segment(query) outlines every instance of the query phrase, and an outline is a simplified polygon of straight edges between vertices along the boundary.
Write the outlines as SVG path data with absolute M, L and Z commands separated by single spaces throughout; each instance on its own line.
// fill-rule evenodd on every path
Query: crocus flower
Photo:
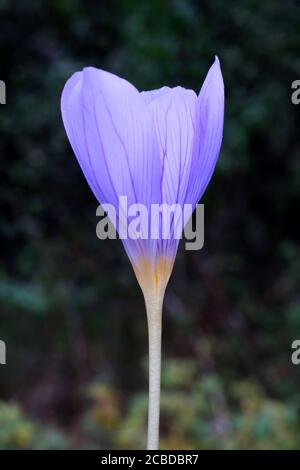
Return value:
M 218 58 L 215 58 L 198 96 L 194 91 L 180 87 L 170 88 L 165 86 L 157 90 L 140 92 L 126 80 L 108 72 L 91 67 L 75 73 L 67 82 L 63 90 L 61 104 L 63 121 L 71 145 L 89 185 L 100 204 L 111 204 L 116 208 L 118 223 L 122 217 L 119 208 L 119 196 L 126 196 L 129 204 L 142 204 L 150 209 L 151 204 L 191 204 L 193 209 L 203 194 L 213 173 L 220 149 L 222 139 L 224 108 L 224 86 Z M 160 382 L 161 316 L 164 293 L 173 267 L 179 240 L 172 236 L 169 240 L 148 238 L 122 239 L 124 246 L 144 295 L 147 313 L 149 333 L 149 396 L 148 449 L 156 449 L 158 445 Z

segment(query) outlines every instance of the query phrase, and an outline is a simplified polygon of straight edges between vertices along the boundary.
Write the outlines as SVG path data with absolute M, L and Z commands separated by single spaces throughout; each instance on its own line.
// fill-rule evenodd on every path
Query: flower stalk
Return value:
M 148 324 L 149 346 L 149 391 L 148 414 L 148 431 L 147 450 L 157 450 L 159 446 L 159 431 L 160 409 L 160 397 L 161 375 L 161 343 L 162 321 L 162 312 L 163 296 L 159 295 L 156 299 L 151 299 L 146 301 L 147 318 Z
M 157 450 L 159 447 L 159 429 L 160 407 L 161 366 L 161 347 L 162 325 L 162 310 L 165 291 L 172 271 L 175 258 L 159 257 L 154 262 L 149 259 L 140 259 L 138 264 L 133 265 L 134 271 L 144 296 L 147 316 L 149 344 L 149 391 L 148 414 L 148 429 L 147 450 Z

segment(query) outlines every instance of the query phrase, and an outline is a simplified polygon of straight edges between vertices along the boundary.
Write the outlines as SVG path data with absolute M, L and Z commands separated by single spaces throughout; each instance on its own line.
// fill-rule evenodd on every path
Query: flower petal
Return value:
M 90 159 L 87 151 L 86 138 L 84 130 L 84 125 L 82 109 L 83 109 L 82 100 L 82 72 L 75 72 L 67 82 L 63 90 L 61 101 L 61 108 L 63 121 L 69 140 L 83 172 L 96 198 L 100 201 L 104 199 L 104 196 L 101 189 L 98 184 L 96 176 L 92 167 Z
M 194 208 L 204 192 L 212 175 L 218 156 L 222 140 L 224 109 L 224 86 L 219 62 L 216 58 L 206 77 L 198 97 L 193 91 L 178 87 L 166 90 L 165 87 L 154 92 L 148 101 L 154 120 L 159 146 L 161 165 L 161 173 L 162 202 L 169 204 L 189 204 Z M 158 240 L 158 253 L 164 256 L 175 256 L 179 240 L 174 238 L 174 233 L 178 233 L 178 225 L 173 216 L 172 221 L 174 231 L 171 240 Z M 182 229 L 184 221 L 180 224 Z
M 197 109 L 195 127 L 195 137 L 192 163 L 189 182 L 189 190 L 187 196 L 187 202 L 195 204 L 200 200 L 212 176 L 218 157 L 221 145 L 223 132 L 224 110 L 224 86 L 223 79 L 218 58 L 216 57 L 214 63 L 209 70 L 205 80 L 200 91 L 197 102 Z
M 146 104 L 149 104 L 153 101 L 159 98 L 163 95 L 171 91 L 172 89 L 169 87 L 165 86 L 158 89 L 147 91 L 143 91 L 140 93 L 143 100 Z
M 158 152 L 153 122 L 150 113 L 139 92 L 127 81 L 107 72 L 90 67 L 71 77 L 64 89 L 62 97 L 62 111 L 64 123 L 72 146 L 88 182 L 100 203 L 109 203 L 114 205 L 118 211 L 119 196 L 126 196 L 128 204 L 139 203 L 149 207 L 152 202 L 160 203 L 161 199 L 160 184 L 160 164 L 157 156 Z M 135 251 L 141 256 L 148 252 L 152 253 L 155 242 L 147 241 L 124 240 L 124 246 L 132 261 Z
M 149 106 L 153 116 L 159 147 L 159 153 L 161 164 L 161 178 L 162 198 L 163 202 L 168 204 L 179 203 L 184 203 L 185 196 L 190 170 L 195 132 L 194 127 L 196 112 L 197 97 L 194 91 L 185 89 L 180 87 L 176 87 L 160 95 L 160 97 L 152 101 Z
M 171 89 L 166 93 L 161 93 L 158 98 L 150 102 L 149 107 L 153 116 L 159 147 L 159 153 L 161 164 L 161 182 L 162 202 L 169 205 L 178 204 L 182 207 L 185 201 L 190 173 L 194 140 L 197 97 L 194 91 L 185 89 L 180 87 Z M 181 233 L 183 228 L 183 219 L 177 219 L 172 211 L 170 219 L 170 239 L 163 239 L 161 235 L 158 245 L 158 255 L 174 259 L 180 239 L 175 237 L 175 233 Z

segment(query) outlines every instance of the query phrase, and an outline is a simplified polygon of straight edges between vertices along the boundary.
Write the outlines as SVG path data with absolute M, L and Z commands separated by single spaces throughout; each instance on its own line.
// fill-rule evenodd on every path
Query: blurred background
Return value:
M 60 116 L 60 95 L 65 82 L 73 72 L 90 64 L 126 77 L 141 90 L 180 84 L 198 91 L 216 53 L 220 58 L 226 89 L 226 107 L 223 145 L 216 172 L 202 201 L 205 205 L 205 243 L 203 251 L 185 252 L 181 247 L 166 296 L 163 320 L 163 346 L 161 448 L 166 449 L 294 449 L 300 447 L 300 368 L 291 363 L 291 341 L 300 338 L 300 230 L 299 223 L 300 177 L 299 108 L 291 103 L 291 82 L 300 78 L 300 5 L 295 1 L 276 2 L 269 0 L 214 1 L 178 0 L 126 1 L 56 0 L 17 2 L 0 0 L 0 78 L 7 83 L 7 104 L 0 107 L 1 206 L 0 337 L 7 344 L 7 365 L 0 366 L 0 448 L 59 449 L 73 448 L 134 449 L 145 446 L 147 405 L 147 327 L 142 295 L 120 241 L 99 241 L 95 235 L 97 203 L 84 179 L 67 140 Z

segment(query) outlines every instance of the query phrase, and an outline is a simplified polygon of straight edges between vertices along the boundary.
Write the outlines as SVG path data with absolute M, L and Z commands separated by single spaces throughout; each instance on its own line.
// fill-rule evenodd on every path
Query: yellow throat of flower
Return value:
M 160 256 L 154 260 L 149 258 L 140 258 L 133 266 L 136 277 L 146 300 L 162 298 L 163 296 L 173 268 L 174 262 L 174 258 L 167 258 Z

